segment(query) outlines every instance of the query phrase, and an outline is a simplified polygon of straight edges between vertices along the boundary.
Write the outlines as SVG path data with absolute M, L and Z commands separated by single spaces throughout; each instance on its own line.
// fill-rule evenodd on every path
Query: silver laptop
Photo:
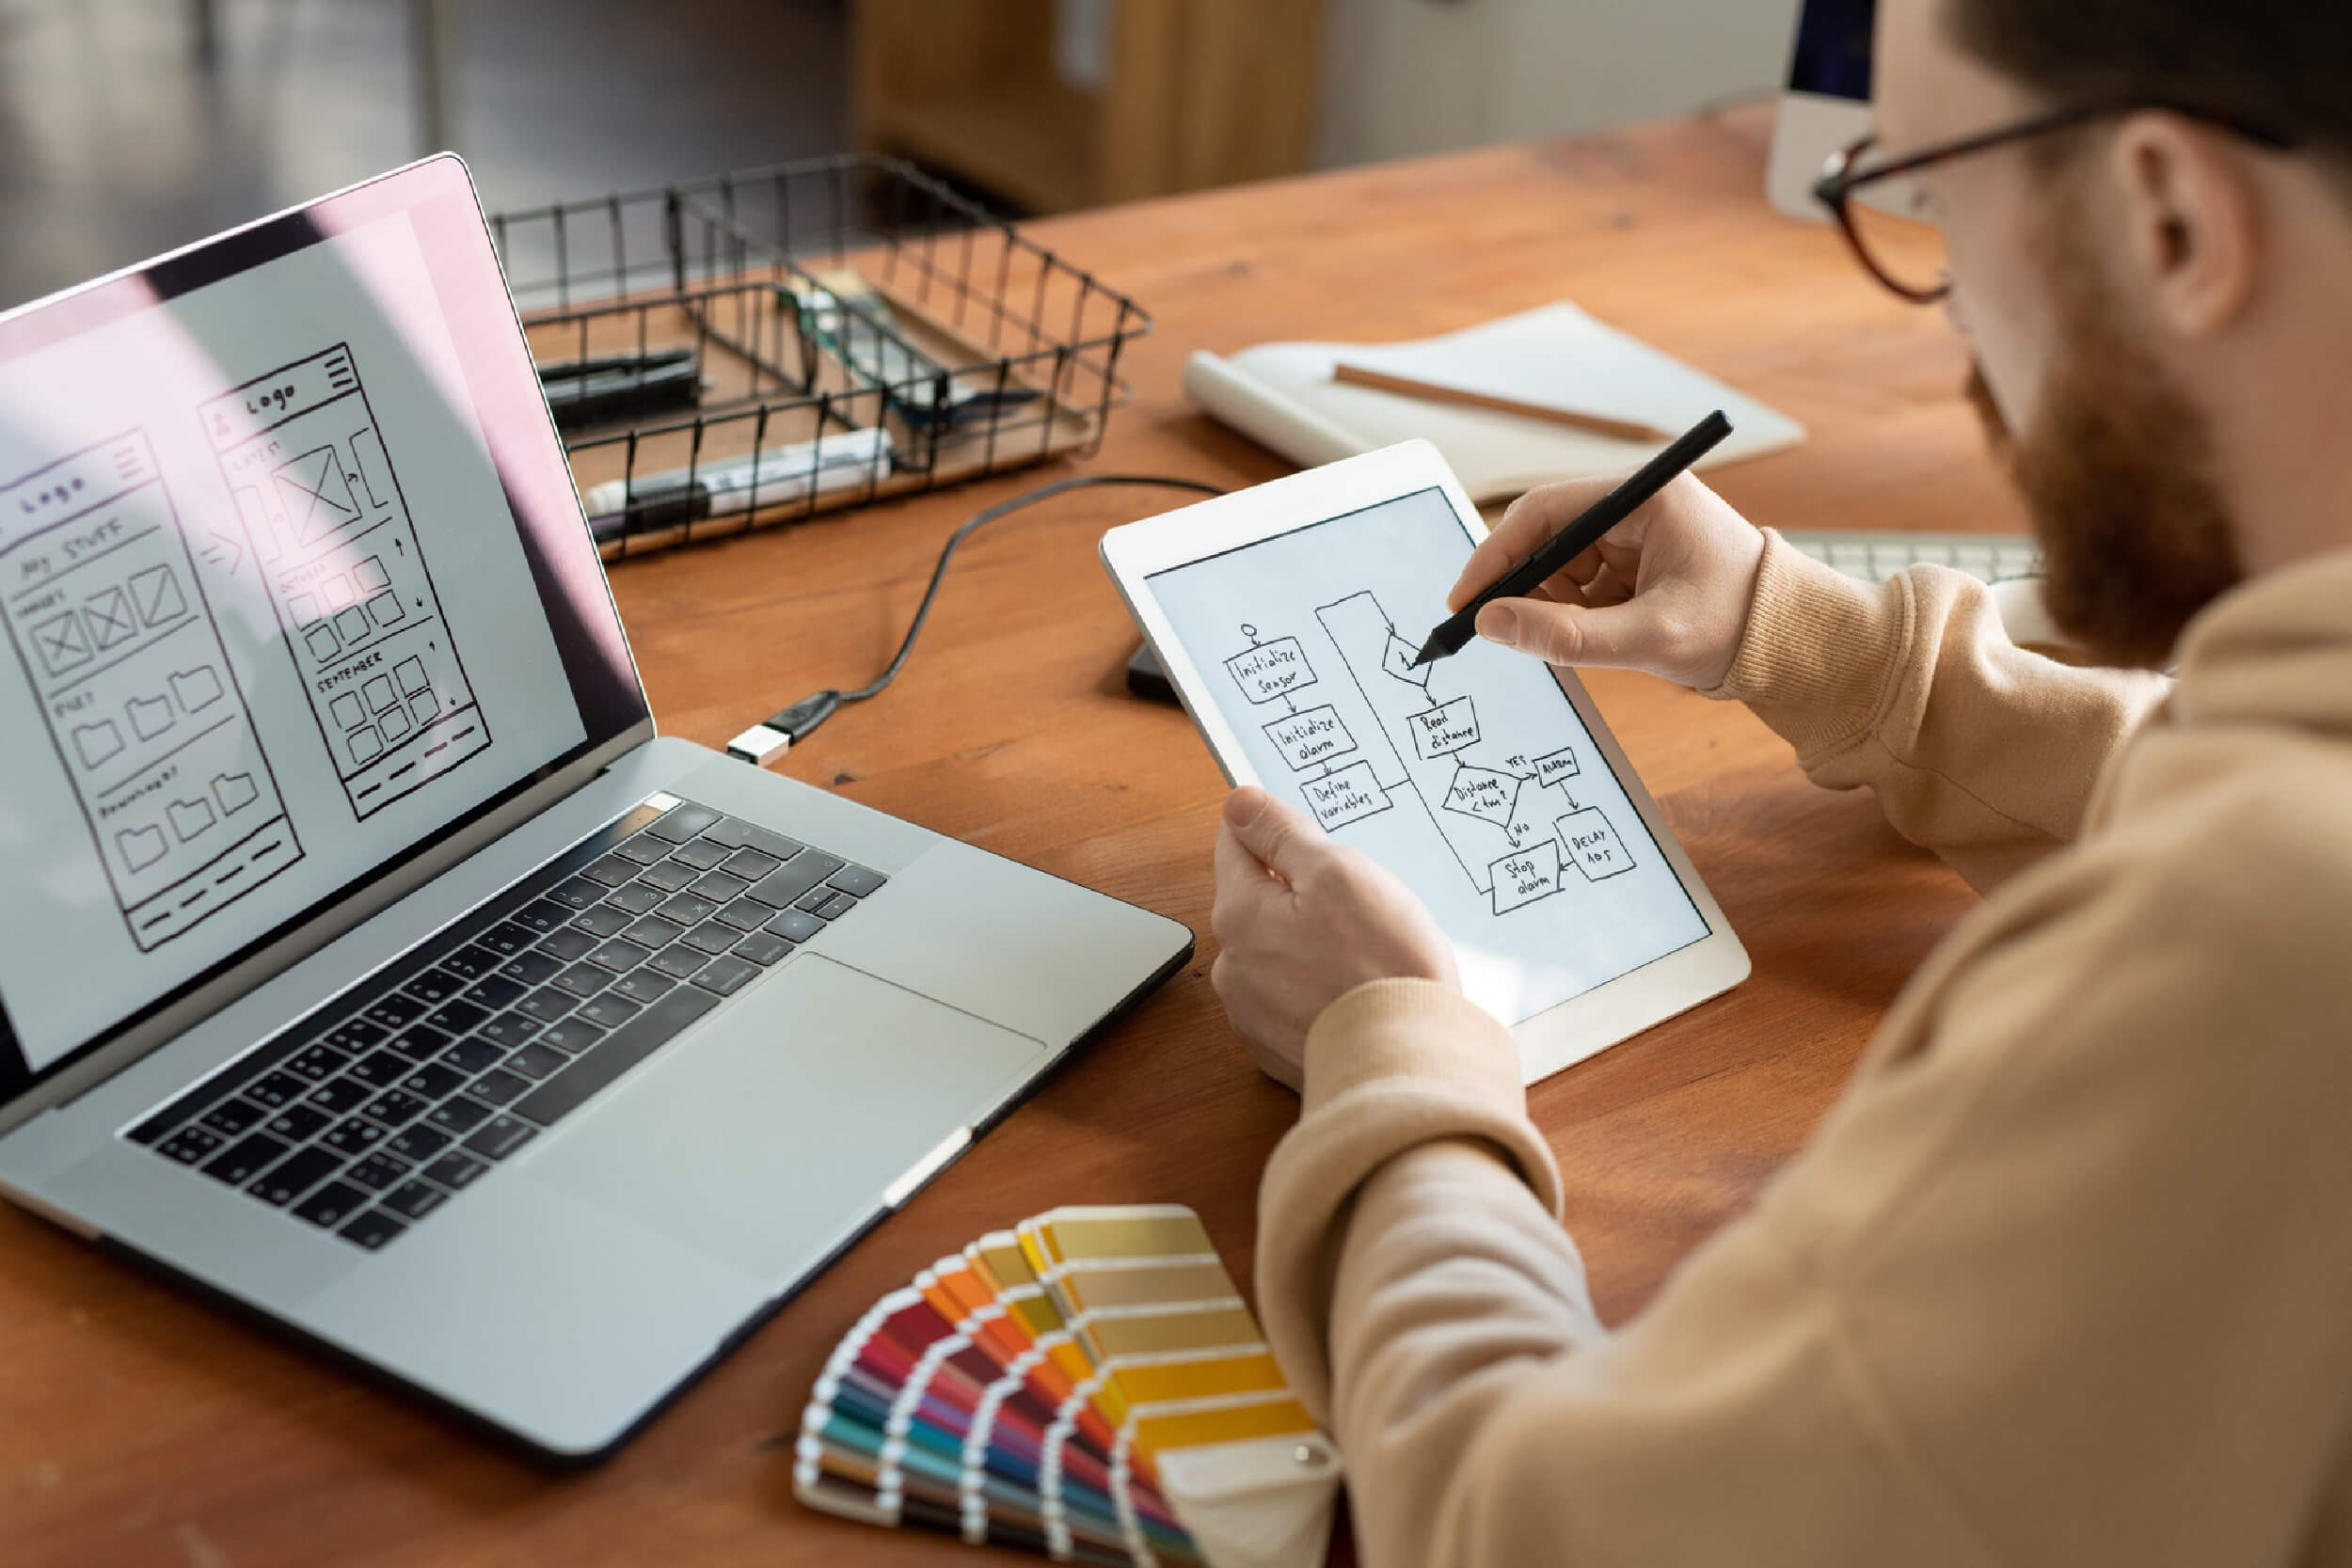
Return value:
M 443 156 L 1 317 L 0 324 L 0 1189 L 22 1205 L 268 1317 L 554 1457 L 600 1456 L 1004 1113 L 1082 1038 L 1185 959 L 1183 926 L 675 738 L 659 739 L 466 169 Z

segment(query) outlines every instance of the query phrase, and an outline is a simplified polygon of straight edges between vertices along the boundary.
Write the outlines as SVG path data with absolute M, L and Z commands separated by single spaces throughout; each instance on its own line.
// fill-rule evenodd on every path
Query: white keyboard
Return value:
M 1786 531 L 1785 536 L 1798 550 L 1851 577 L 1872 583 L 1882 582 L 1915 563 L 1930 562 L 1951 567 L 1989 583 L 2042 575 L 2041 551 L 2033 540 L 2024 535 L 1889 532 Z

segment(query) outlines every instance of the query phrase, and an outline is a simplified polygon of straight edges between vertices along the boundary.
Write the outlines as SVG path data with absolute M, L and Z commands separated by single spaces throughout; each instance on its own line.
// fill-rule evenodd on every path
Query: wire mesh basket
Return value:
M 492 216 L 492 232 L 602 551 L 609 560 L 993 474 L 1063 455 L 1089 456 L 1128 389 L 1118 374 L 1121 350 L 1151 326 L 1137 304 L 951 189 L 899 160 L 853 153 Z

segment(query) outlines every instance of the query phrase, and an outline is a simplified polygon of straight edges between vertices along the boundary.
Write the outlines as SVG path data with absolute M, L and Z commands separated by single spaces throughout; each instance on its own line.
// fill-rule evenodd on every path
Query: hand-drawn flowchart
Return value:
M 1633 869 L 1631 851 L 1600 808 L 1580 802 L 1569 786 L 1581 772 L 1575 736 L 1558 712 L 1515 720 L 1511 741 L 1491 740 L 1483 733 L 1474 690 L 1448 694 L 1465 666 L 1457 659 L 1414 668 L 1415 647 L 1401 635 L 1371 592 L 1361 592 L 1315 609 L 1315 617 L 1380 729 L 1385 755 L 1377 758 L 1350 729 L 1335 702 L 1320 701 L 1319 677 L 1295 634 L 1264 639 L 1252 625 L 1240 627 L 1250 646 L 1224 662 L 1248 702 L 1262 707 L 1279 702 L 1283 710 L 1263 725 L 1264 736 L 1292 768 L 1307 807 L 1332 832 L 1392 808 L 1400 795 L 1412 796 L 1498 917 L 1561 892 L 1570 865 L 1588 882 L 1601 882 Z M 1549 736 L 1523 734 L 1530 724 L 1558 726 Z
M 486 749 L 492 740 L 445 619 L 401 491 L 350 349 L 342 344 L 262 375 L 203 405 L 200 411 L 325 741 L 356 816 L 366 817 Z
M 178 936 L 299 862 L 304 855 L 194 568 L 179 518 L 145 433 L 133 429 L 0 486 L 0 604 L 16 651 L 136 947 L 145 952 Z

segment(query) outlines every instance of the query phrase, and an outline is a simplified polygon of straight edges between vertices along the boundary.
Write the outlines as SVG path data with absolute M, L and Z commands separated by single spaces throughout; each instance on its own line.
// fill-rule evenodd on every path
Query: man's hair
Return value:
M 2058 103 L 2135 101 L 2164 104 L 2265 128 L 2342 166 L 2352 164 L 2352 4 L 2340 0 L 1946 0 L 1946 19 L 1955 40 L 1989 64 Z

